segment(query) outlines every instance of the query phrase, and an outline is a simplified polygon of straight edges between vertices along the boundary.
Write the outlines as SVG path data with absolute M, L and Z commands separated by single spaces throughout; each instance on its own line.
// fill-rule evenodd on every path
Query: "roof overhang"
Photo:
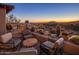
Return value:
M 0 3 L 0 8 L 2 8 L 6 9 L 6 13 L 8 13 L 15 8 L 13 7 L 15 6 L 4 4 Z

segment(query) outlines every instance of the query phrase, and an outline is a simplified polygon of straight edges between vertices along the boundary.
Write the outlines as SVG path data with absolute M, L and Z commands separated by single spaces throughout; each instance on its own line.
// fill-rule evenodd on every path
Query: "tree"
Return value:
M 20 23 L 21 20 L 17 18 L 17 17 L 12 14 L 10 15 L 9 16 L 9 21 L 12 23 Z

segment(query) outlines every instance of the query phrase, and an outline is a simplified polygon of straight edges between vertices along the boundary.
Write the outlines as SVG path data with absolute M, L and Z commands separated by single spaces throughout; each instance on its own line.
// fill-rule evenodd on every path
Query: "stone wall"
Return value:
M 65 41 L 64 50 L 64 52 L 71 55 L 71 54 L 74 55 L 79 55 L 79 45 L 77 45 L 73 43 Z

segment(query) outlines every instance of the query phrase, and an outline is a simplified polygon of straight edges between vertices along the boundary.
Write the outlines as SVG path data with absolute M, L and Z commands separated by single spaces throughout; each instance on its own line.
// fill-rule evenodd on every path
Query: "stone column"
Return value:
M 6 9 L 2 8 L 0 8 L 0 35 L 5 33 L 6 31 L 6 18 L 5 20 L 6 13 Z

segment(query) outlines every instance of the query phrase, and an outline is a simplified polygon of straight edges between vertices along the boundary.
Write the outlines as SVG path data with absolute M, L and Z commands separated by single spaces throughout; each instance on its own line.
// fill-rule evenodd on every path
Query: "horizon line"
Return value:
M 73 21 L 65 21 L 67 22 L 63 21 L 51 21 L 45 22 L 41 22 L 37 21 L 39 22 L 34 22 L 30 21 L 30 23 L 46 23 L 53 22 L 62 23 L 66 23 L 75 22 L 79 22 L 79 20 L 75 20 Z M 25 22 L 20 22 L 23 23 Z

